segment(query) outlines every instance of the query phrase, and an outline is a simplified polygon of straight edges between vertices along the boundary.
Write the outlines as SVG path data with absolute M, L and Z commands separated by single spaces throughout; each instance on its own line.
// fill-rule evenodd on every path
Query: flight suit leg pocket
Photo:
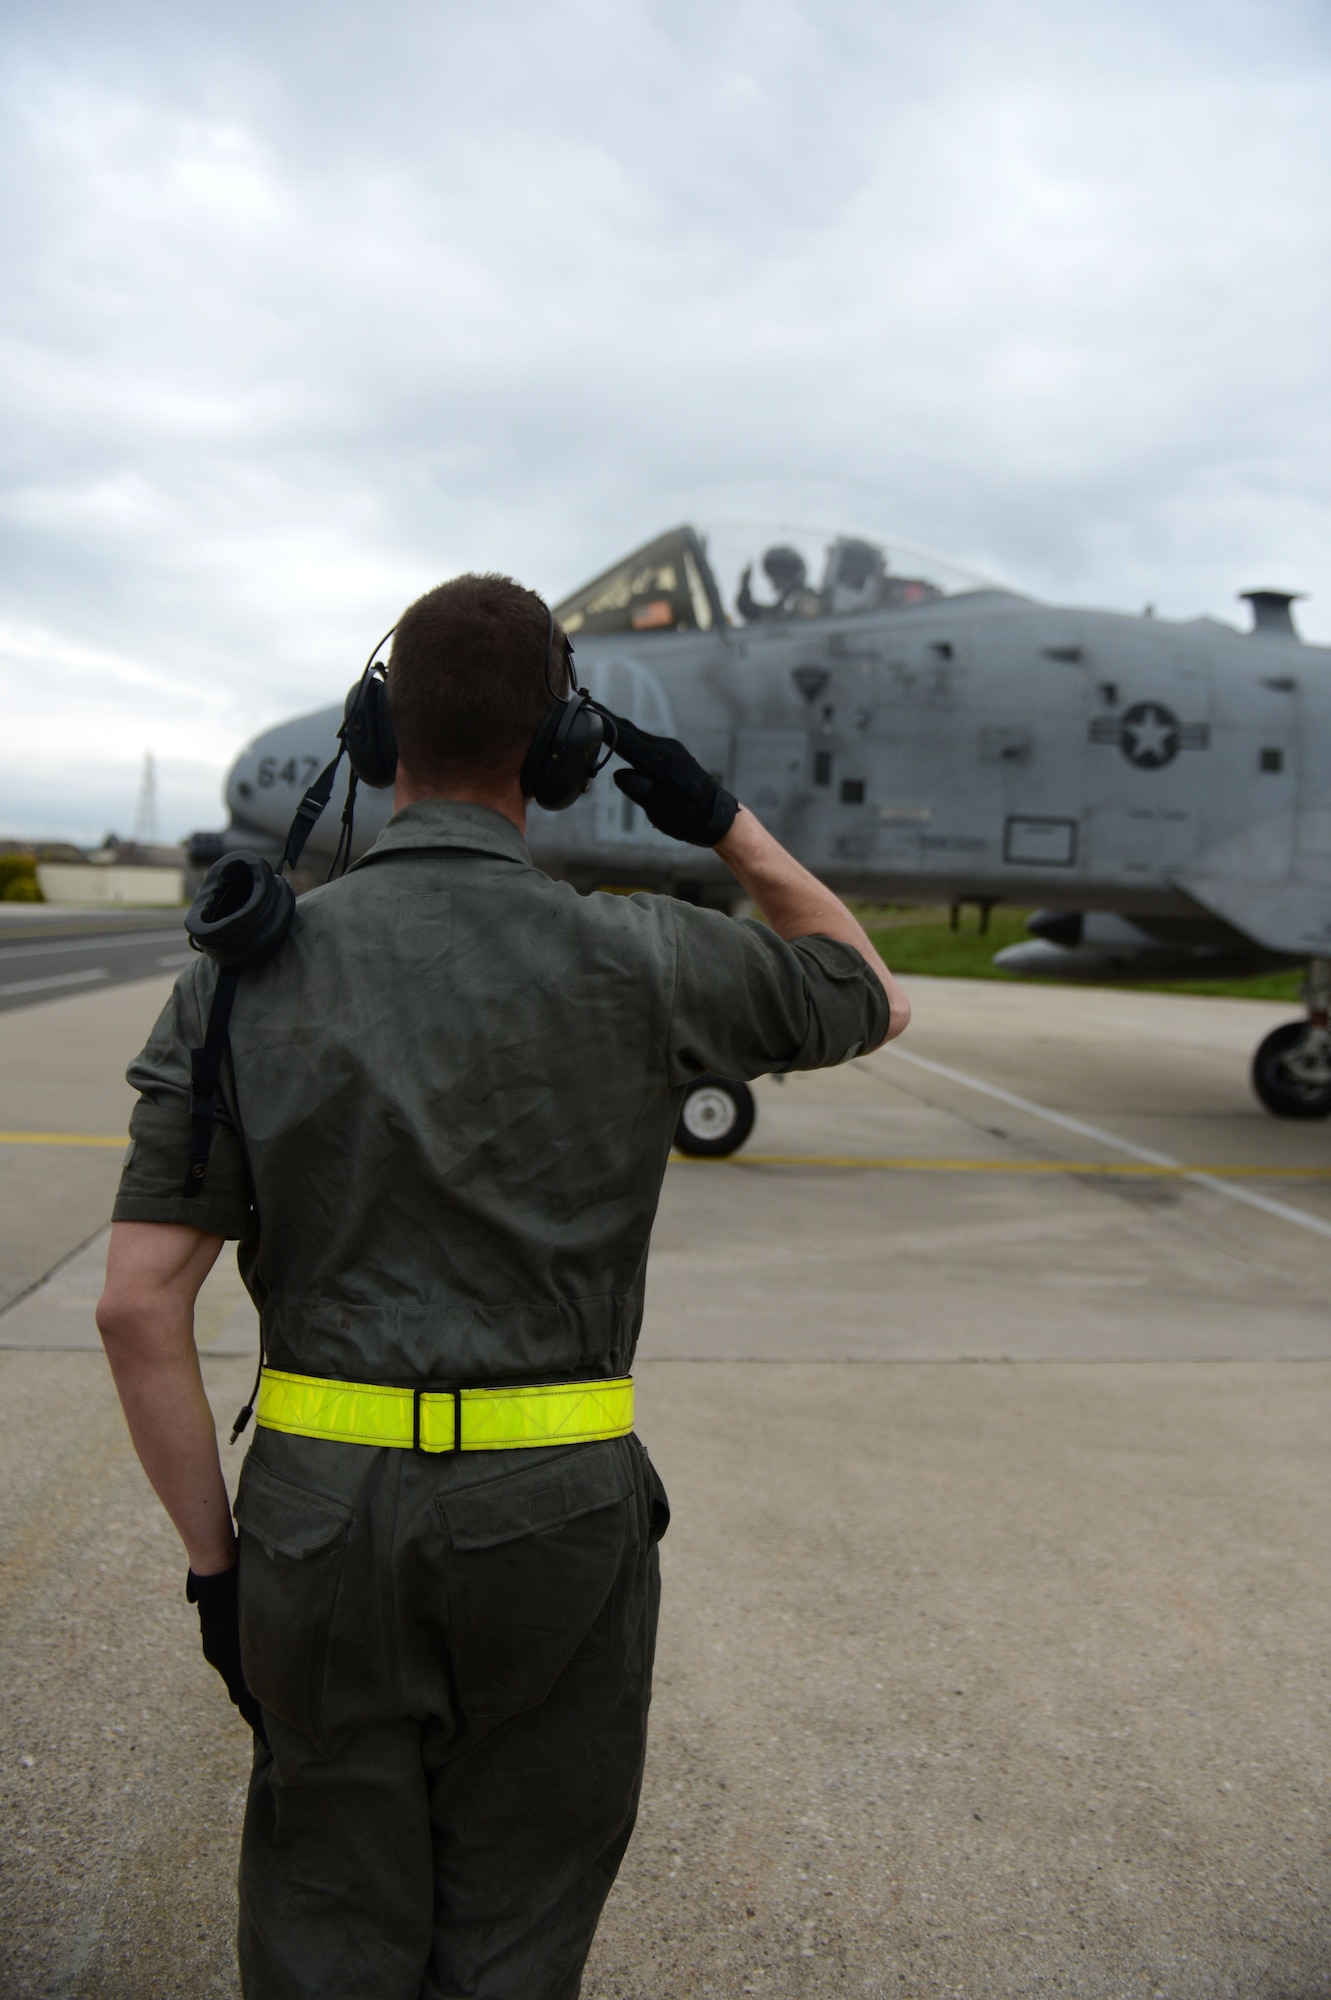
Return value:
M 573 1657 L 605 1646 L 599 1630 L 634 1531 L 633 1479 L 625 1453 L 616 1445 L 595 1445 L 438 1497 L 448 1537 L 448 1638 L 458 1699 L 467 1716 L 494 1719 L 538 1706 Z
M 234 1512 L 240 1532 L 240 1592 L 242 1661 L 247 1683 L 260 1704 L 312 1738 L 320 1736 L 330 1635 L 343 1573 L 351 1508 L 328 1496 L 299 1487 L 271 1472 L 250 1454 L 242 1471 Z
M 671 1519 L 671 1509 L 665 1486 L 645 1447 L 636 1439 L 642 1462 L 650 1523 L 650 1541 L 655 1544 L 660 1542 L 668 1530 Z

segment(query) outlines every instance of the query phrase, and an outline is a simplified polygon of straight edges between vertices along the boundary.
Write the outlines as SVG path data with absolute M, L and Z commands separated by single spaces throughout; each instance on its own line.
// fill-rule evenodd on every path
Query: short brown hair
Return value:
M 401 761 L 413 775 L 428 782 L 447 781 L 465 772 L 504 778 L 517 769 L 551 701 L 544 676 L 550 613 L 540 597 L 500 574 L 464 574 L 426 593 L 404 612 L 395 634 L 386 682 Z M 555 687 L 563 686 L 562 634 L 557 626 L 551 674 Z

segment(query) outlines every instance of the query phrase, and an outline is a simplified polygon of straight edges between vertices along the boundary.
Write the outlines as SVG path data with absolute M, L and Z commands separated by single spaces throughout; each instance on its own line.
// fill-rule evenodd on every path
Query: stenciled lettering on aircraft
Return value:
M 1181 750 L 1206 750 L 1210 742 L 1209 724 L 1184 724 L 1170 708 L 1159 702 L 1145 701 L 1134 704 L 1120 716 L 1104 716 L 1091 719 L 1088 732 L 1091 743 L 1118 747 L 1127 761 L 1139 770 L 1160 770 L 1171 763 Z

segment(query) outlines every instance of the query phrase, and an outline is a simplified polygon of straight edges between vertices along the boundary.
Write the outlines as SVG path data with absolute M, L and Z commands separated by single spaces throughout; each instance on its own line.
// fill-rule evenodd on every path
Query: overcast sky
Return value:
M 0 737 L 0 831 L 95 837 L 131 826 L 144 749 L 158 757 L 165 833 L 223 824 L 220 779 L 233 753 L 262 725 L 338 697 L 406 600 L 461 567 L 501 568 L 556 596 L 659 528 L 686 517 L 769 515 L 912 537 L 1052 600 L 1244 620 L 1233 593 L 1255 583 L 1307 589 L 1304 631 L 1331 641 L 1331 13 L 1323 0 L 1105 0 L 879 0 L 489 0 L 480 4 L 93 5 L 26 0 L 0 28 L 0 330 L 0 658 L 7 725 Z

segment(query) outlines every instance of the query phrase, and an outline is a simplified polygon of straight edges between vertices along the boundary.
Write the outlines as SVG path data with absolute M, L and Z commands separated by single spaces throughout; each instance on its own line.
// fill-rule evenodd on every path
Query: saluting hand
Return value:
M 641 806 L 652 825 L 674 839 L 700 846 L 712 848 L 729 832 L 738 811 L 738 800 L 720 785 L 677 740 L 645 732 L 627 720 L 614 717 L 617 730 L 616 751 L 631 768 L 614 772 L 614 784 L 631 800 Z

